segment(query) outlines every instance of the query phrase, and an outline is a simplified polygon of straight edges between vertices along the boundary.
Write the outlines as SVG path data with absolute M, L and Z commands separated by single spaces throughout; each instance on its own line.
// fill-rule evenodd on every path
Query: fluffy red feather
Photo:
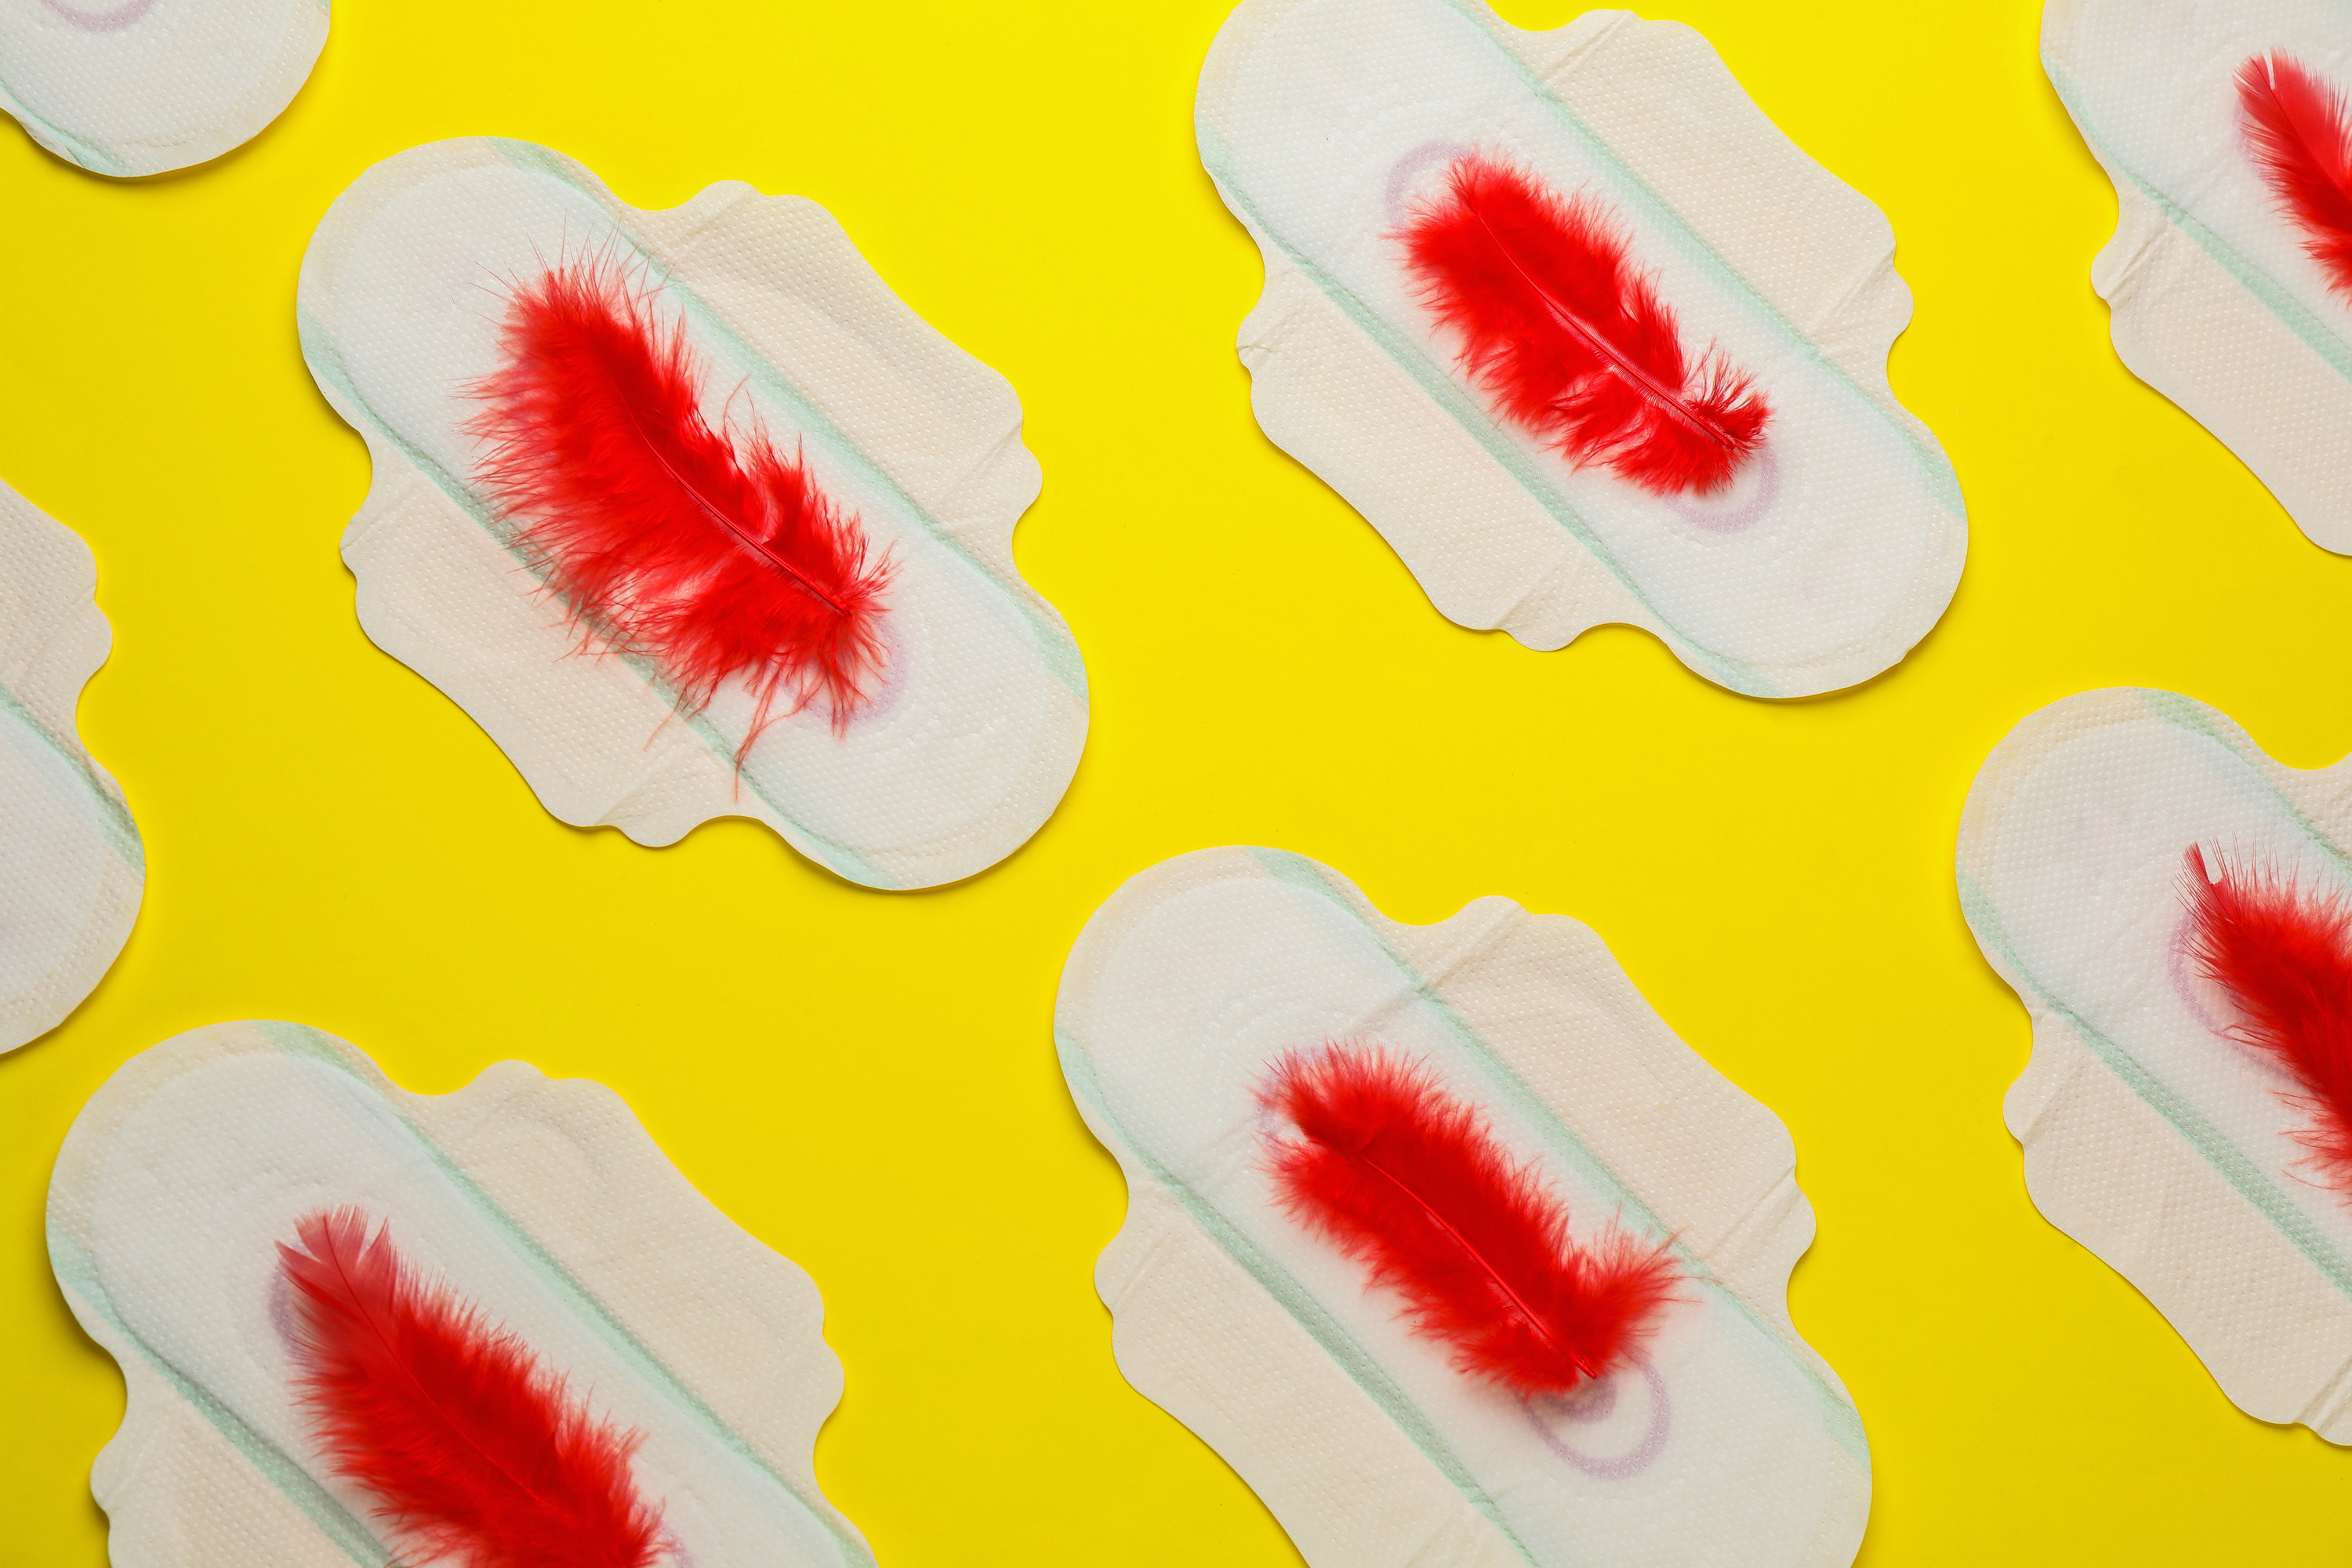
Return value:
M 2293 1077 L 2300 1092 L 2290 1098 L 2311 1120 L 2297 1135 L 2326 1184 L 2352 1198 L 2352 910 L 2342 898 L 2300 889 L 2291 878 L 2221 867 L 2218 879 L 2211 874 L 2200 849 L 2193 846 L 2187 852 L 2183 891 L 2189 909 L 2186 946 L 2201 973 L 2221 989 L 2240 1016 L 2232 1037 L 2271 1057 Z
M 2326 274 L 2330 291 L 2352 300 L 2352 120 L 2343 89 L 2311 72 L 2288 54 L 2275 52 L 2246 59 L 2236 74 L 2242 125 L 2248 149 L 2280 205 L 2305 232 L 2305 250 Z
M 295 1308 L 300 1394 L 335 1472 L 373 1494 L 379 1515 L 417 1562 L 448 1561 L 461 1568 L 651 1568 L 663 1554 L 659 1510 L 638 1495 L 630 1461 L 643 1436 L 601 1424 L 519 1340 L 443 1288 L 418 1280 L 381 1228 L 370 1238 L 367 1216 L 354 1208 L 316 1213 L 297 1224 L 299 1248 L 279 1244 L 280 1263 Z
M 1532 1165 L 1516 1164 L 1473 1106 L 1449 1097 L 1428 1069 L 1375 1048 L 1330 1045 L 1291 1053 L 1277 1063 L 1259 1096 L 1264 1105 L 1296 1127 L 1297 1137 L 1272 1139 L 1266 1161 L 1286 1212 L 1370 1268 L 1372 1282 L 1400 1291 L 1419 1332 L 1450 1346 L 1455 1367 L 1526 1396 L 1563 1393 L 1612 1369 L 1630 1355 L 1671 1298 L 1679 1273 L 1664 1246 L 1646 1246 L 1612 1226 L 1588 1247 L 1570 1237 L 1568 1210 Z
M 468 428 L 493 445 L 481 468 L 486 489 L 517 525 L 516 542 L 600 644 L 649 657 L 672 685 L 683 710 L 698 711 L 730 677 L 747 681 L 758 705 L 737 757 L 739 764 L 782 703 L 792 712 L 822 699 L 839 730 L 861 705 L 882 657 L 877 626 L 892 566 L 870 554 L 864 529 L 822 492 L 801 458 L 786 459 L 756 425 L 742 433 L 712 427 L 701 411 L 703 372 L 680 321 L 662 327 L 650 300 L 610 258 L 593 257 L 551 269 L 513 291 L 501 331 L 505 366 L 474 388 L 485 406 Z
M 1770 414 L 1768 399 L 1717 350 L 1692 356 L 1682 344 L 1674 312 L 1631 260 L 1626 238 L 1611 215 L 1590 195 L 1563 199 L 1507 163 L 1470 153 L 1453 163 L 1443 195 L 1416 209 L 1401 235 L 1421 300 L 1439 322 L 1458 336 L 1464 371 L 1496 401 L 1504 416 L 1578 463 L 1604 465 L 1654 493 L 1706 492 L 1723 486 L 1760 446 Z

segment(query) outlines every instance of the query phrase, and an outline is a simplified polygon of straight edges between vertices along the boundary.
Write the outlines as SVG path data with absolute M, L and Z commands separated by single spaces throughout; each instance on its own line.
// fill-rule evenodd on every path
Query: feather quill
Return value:
M 1495 400 L 1502 415 L 1580 465 L 1603 465 L 1655 494 L 1705 493 L 1724 486 L 1761 444 L 1771 412 L 1766 396 L 1717 349 L 1693 356 L 1683 346 L 1674 312 L 1633 262 L 1622 227 L 1594 197 L 1562 198 L 1512 165 L 1473 152 L 1452 163 L 1443 195 L 1414 211 L 1401 235 L 1421 301 L 1437 321 L 1458 336 L 1464 372 Z
M 2223 866 L 2213 876 L 2199 847 L 2187 850 L 2183 893 L 2189 910 L 2185 946 L 2202 974 L 2220 987 L 2240 1016 L 2230 1035 L 2271 1058 L 2293 1078 L 2299 1092 L 2286 1098 L 2310 1119 L 2296 1135 L 2326 1184 L 2352 1198 L 2352 908 L 2341 898 L 2301 889 L 2291 878 Z
M 2249 152 L 2280 206 L 2304 232 L 2305 251 L 2326 274 L 2330 292 L 2352 300 L 2352 124 L 2344 89 L 2312 72 L 2288 54 L 2276 52 L 2246 59 L 2236 74 L 2242 128 Z
M 1297 1129 L 1297 1138 L 1269 1137 L 1267 1164 L 1283 1207 L 1293 1218 L 1368 1267 L 1372 1283 L 1399 1291 L 1420 1334 L 1450 1346 L 1454 1367 L 1526 1397 L 1564 1393 L 1628 1359 L 1671 1297 L 1679 1274 L 1664 1246 L 1645 1246 L 1613 1225 L 1589 1247 L 1570 1237 L 1568 1210 L 1532 1166 L 1515 1163 L 1473 1106 L 1449 1097 L 1427 1068 L 1377 1049 L 1335 1044 L 1290 1053 L 1276 1064 L 1260 1092 L 1261 1104 Z
M 679 321 L 666 328 L 611 258 L 593 257 L 552 269 L 514 289 L 500 332 L 504 366 L 473 388 L 484 406 L 467 428 L 490 445 L 481 468 L 486 489 L 516 526 L 514 542 L 598 644 L 649 658 L 675 689 L 681 711 L 699 711 L 724 680 L 740 677 L 756 698 L 755 715 L 737 753 L 738 766 L 772 718 L 823 701 L 838 732 L 862 704 L 882 658 L 878 625 L 892 569 L 887 558 L 871 558 L 863 527 L 823 492 L 799 456 L 786 459 L 761 429 L 714 429 L 700 410 L 704 372 Z
M 403 1550 L 418 1562 L 448 1562 L 459 1568 L 651 1568 L 662 1556 L 659 1510 L 639 1496 L 631 1474 L 631 1458 L 643 1437 L 598 1422 L 520 1340 L 439 1286 L 419 1280 L 395 1250 L 384 1227 L 369 1237 L 367 1215 L 348 1208 L 314 1214 L 297 1223 L 298 1247 L 278 1244 L 279 1261 L 294 1309 L 300 1400 L 312 1419 L 335 1473 L 366 1489 Z

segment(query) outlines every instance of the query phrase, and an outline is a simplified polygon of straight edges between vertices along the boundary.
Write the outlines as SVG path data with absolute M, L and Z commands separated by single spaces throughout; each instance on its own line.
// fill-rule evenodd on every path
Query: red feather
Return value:
M 2352 1198 L 2352 909 L 2339 897 L 2300 889 L 2291 879 L 2224 868 L 2214 879 L 2198 847 L 2187 851 L 2184 893 L 2189 907 L 2188 950 L 2203 974 L 2221 987 L 2241 1016 L 2231 1037 L 2269 1055 L 2292 1076 L 2301 1091 L 2289 1099 L 2310 1116 L 2310 1124 L 2296 1135 L 2327 1184 Z
M 1459 335 L 1464 371 L 1496 401 L 1503 415 L 1581 465 L 1601 463 L 1654 493 L 1706 492 L 1721 487 L 1761 444 L 1770 411 L 1767 398 L 1717 351 L 1686 354 L 1672 311 L 1629 258 L 1627 240 L 1610 213 L 1592 196 L 1563 199 L 1510 164 L 1470 153 L 1453 163 L 1444 195 L 1417 209 L 1402 236 L 1422 301 L 1441 324 Z
M 757 425 L 743 434 L 711 427 L 700 409 L 704 374 L 680 321 L 665 329 L 610 259 L 590 258 L 551 270 L 514 291 L 501 331 L 505 366 L 474 388 L 487 406 L 467 428 L 494 444 L 482 469 L 487 490 L 518 525 L 518 544 L 600 643 L 652 658 L 689 713 L 704 708 L 723 680 L 741 677 L 758 705 L 737 757 L 739 765 L 782 701 L 793 712 L 822 698 L 838 731 L 862 702 L 882 656 L 877 626 L 892 567 L 887 559 L 870 561 L 863 528 L 823 493 L 800 458 L 785 459 Z
M 448 1560 L 462 1568 L 650 1568 L 662 1555 L 659 1510 L 638 1495 L 631 1476 L 631 1458 L 644 1438 L 597 1422 L 520 1341 L 443 1288 L 418 1281 L 381 1229 L 370 1239 L 367 1216 L 354 1208 L 310 1215 L 296 1226 L 300 1249 L 279 1244 L 280 1263 L 295 1302 L 301 1401 L 315 1423 L 335 1473 L 374 1494 L 377 1510 L 419 1563 Z
M 1565 1392 L 1626 1360 L 1671 1297 L 1678 1274 L 1664 1246 L 1646 1247 L 1613 1226 L 1589 1248 L 1570 1237 L 1568 1211 L 1532 1165 L 1518 1166 L 1491 1134 L 1475 1108 L 1449 1097 L 1428 1069 L 1378 1050 L 1332 1045 L 1289 1054 L 1276 1064 L 1259 1099 L 1297 1129 L 1297 1140 L 1271 1140 L 1268 1165 L 1286 1212 L 1370 1268 L 1372 1282 L 1399 1290 L 1420 1333 L 1450 1345 L 1455 1368 L 1528 1396 Z
M 2305 233 L 2305 249 L 2327 276 L 2330 291 L 2352 300 L 2352 123 L 2343 89 L 2308 71 L 2291 56 L 2276 52 L 2245 60 L 2236 74 L 2242 131 L 2251 153 L 2280 205 Z

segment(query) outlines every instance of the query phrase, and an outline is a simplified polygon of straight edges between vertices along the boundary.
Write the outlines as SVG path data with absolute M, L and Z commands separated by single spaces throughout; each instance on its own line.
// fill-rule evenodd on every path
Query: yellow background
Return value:
M 891 1568 L 979 1563 L 1285 1564 L 1294 1549 L 1218 1458 L 1119 1379 L 1090 1268 L 1124 1212 L 1120 1176 L 1073 1112 L 1048 1034 L 1059 964 L 1088 913 L 1126 877 L 1177 852 L 1234 841 L 1283 846 L 1334 866 L 1394 918 L 1429 922 L 1488 892 L 1590 921 L 1683 1037 L 1790 1124 L 1822 1231 L 1792 1282 L 1795 1321 L 1853 1389 L 1877 1464 L 1865 1564 L 2252 1563 L 2352 1544 L 2352 1456 L 2240 1415 L 2145 1300 L 2031 1208 L 2000 1102 L 2029 1049 L 2024 1012 L 1978 956 L 1953 894 L 1953 833 L 1972 773 L 2013 721 L 2064 694 L 2117 682 L 2168 687 L 2216 704 L 2285 762 L 2315 767 L 2352 750 L 2343 608 L 2352 566 L 2309 545 L 2241 463 L 2116 362 L 2086 275 L 2115 202 L 2038 69 L 2032 1 L 1676 0 L 1782 130 L 1891 216 L 1918 316 L 1893 352 L 1894 386 L 1950 452 L 1969 504 L 1972 551 L 1950 612 L 1906 663 L 1843 696 L 1778 705 L 1735 697 L 1686 672 L 1648 635 L 1608 627 L 1549 656 L 1445 623 L 1369 525 L 1257 432 L 1232 341 L 1261 269 L 1194 158 L 1192 87 L 1226 0 L 1126 5 L 343 0 L 315 78 L 258 141 L 201 171 L 127 185 L 79 174 L 0 125 L 0 477 L 92 542 L 117 647 L 80 710 L 87 742 L 126 786 L 152 864 L 141 922 L 110 977 L 63 1028 L 0 1061 L 0 1563 L 95 1568 L 105 1551 L 86 1475 L 121 1410 L 116 1369 L 74 1326 L 47 1271 L 41 1217 L 49 1163 L 76 1110 L 123 1058 L 184 1028 L 247 1016 L 300 1020 L 347 1037 L 411 1089 L 446 1092 L 504 1056 L 609 1083 L 718 1205 L 815 1277 L 849 1387 L 816 1452 L 821 1480 Z M 317 216 L 372 162 L 434 138 L 488 132 L 538 140 L 579 158 L 634 205 L 667 206 L 724 177 L 821 200 L 918 313 L 1013 382 L 1046 485 L 1016 539 L 1021 570 L 1071 621 L 1094 683 L 1093 732 L 1074 788 L 1027 848 L 961 887 L 894 896 L 845 885 L 746 822 L 714 823 L 663 852 L 558 824 L 464 713 L 361 634 L 336 542 L 369 484 L 363 447 L 317 395 L 295 343 L 295 269 Z M 1514 0 L 1517 24 L 1559 26 L 1575 5 Z

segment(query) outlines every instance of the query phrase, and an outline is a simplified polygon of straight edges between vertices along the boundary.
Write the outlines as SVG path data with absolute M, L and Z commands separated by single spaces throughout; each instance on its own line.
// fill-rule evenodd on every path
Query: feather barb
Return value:
M 2222 865 L 2210 869 L 2200 847 L 2191 845 L 2186 856 L 2181 891 L 2189 909 L 2185 947 L 2200 972 L 2226 995 L 2238 1016 L 2230 1036 L 2273 1060 L 2298 1086 L 2288 1100 L 2309 1118 L 2296 1136 L 2326 1185 L 2352 1198 L 2352 908 L 2342 898 L 2303 889 L 2290 877 Z
M 1613 1226 L 1589 1245 L 1570 1237 L 1567 1209 L 1532 1165 L 1516 1164 L 1472 1105 L 1450 1098 L 1427 1068 L 1375 1048 L 1332 1044 L 1282 1058 L 1260 1090 L 1261 1105 L 1296 1128 L 1296 1138 L 1269 1138 L 1266 1162 L 1281 1205 L 1294 1219 L 1368 1267 L 1373 1283 L 1400 1292 L 1419 1332 L 1450 1346 L 1456 1369 L 1528 1397 L 1566 1392 L 1628 1360 L 1670 1300 L 1679 1273 L 1664 1246 L 1645 1246 Z
M 2249 58 L 2236 72 L 2241 125 L 2247 149 L 2277 204 L 2305 234 L 2304 250 L 2324 271 L 2330 292 L 2352 300 L 2352 114 L 2348 114 L 2345 91 L 2282 51 Z
M 1473 152 L 1452 163 L 1441 195 L 1417 207 L 1400 236 L 1419 298 L 1439 324 L 1457 335 L 1462 368 L 1508 419 L 1577 463 L 1603 465 L 1656 494 L 1705 493 L 1721 488 L 1762 444 L 1771 408 L 1763 394 L 1717 350 L 1692 356 L 1683 347 L 1675 314 L 1633 262 L 1626 238 L 1616 220 L 1591 196 L 1564 199 L 1514 165 Z
M 893 565 L 871 552 L 862 525 L 822 491 L 801 453 L 786 458 L 755 423 L 746 430 L 714 427 L 701 410 L 704 373 L 681 320 L 662 325 L 650 291 L 635 288 L 610 257 L 591 257 L 551 270 L 514 289 L 500 331 L 504 366 L 472 388 L 482 407 L 467 428 L 489 445 L 480 469 L 485 488 L 513 527 L 513 542 L 598 645 L 649 658 L 674 689 L 680 711 L 700 711 L 727 680 L 745 682 L 756 706 L 735 760 L 739 767 L 772 719 L 822 701 L 839 732 L 863 704 L 883 657 L 879 628 Z
M 494 1326 L 446 1289 L 420 1279 L 363 1212 L 350 1208 L 314 1213 L 296 1224 L 298 1246 L 278 1245 L 293 1309 L 299 1400 L 311 1419 L 334 1474 L 365 1489 L 406 1556 L 463 1568 L 652 1568 L 662 1558 L 660 1511 L 638 1494 L 630 1466 L 643 1436 L 600 1423 L 514 1333 Z

